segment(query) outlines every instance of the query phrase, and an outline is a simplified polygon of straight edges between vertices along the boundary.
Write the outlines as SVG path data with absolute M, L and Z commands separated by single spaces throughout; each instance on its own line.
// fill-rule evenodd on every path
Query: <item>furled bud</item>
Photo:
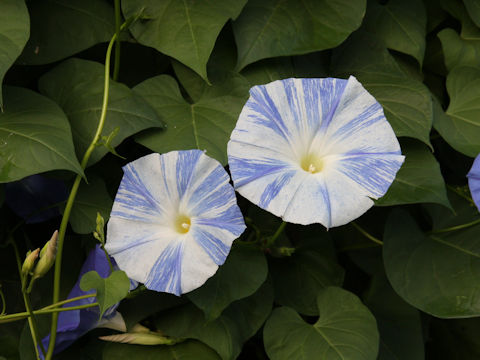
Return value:
M 99 339 L 106 341 L 123 343 L 145 345 L 173 345 L 179 342 L 184 341 L 184 339 L 180 339 L 167 337 L 155 332 L 150 331 L 148 332 L 136 332 L 119 334 L 115 335 L 105 336 L 100 336 Z
M 56 230 L 53 234 L 51 238 L 44 246 L 40 252 L 39 260 L 33 271 L 33 279 L 39 278 L 45 275 L 53 265 L 55 261 L 56 254 L 57 248 L 57 243 L 58 231 Z
M 27 252 L 25 260 L 22 266 L 21 272 L 22 276 L 22 283 L 25 284 L 28 274 L 31 273 L 35 265 L 35 263 L 39 255 L 40 250 L 38 247 L 36 250 L 32 251 L 30 250 Z

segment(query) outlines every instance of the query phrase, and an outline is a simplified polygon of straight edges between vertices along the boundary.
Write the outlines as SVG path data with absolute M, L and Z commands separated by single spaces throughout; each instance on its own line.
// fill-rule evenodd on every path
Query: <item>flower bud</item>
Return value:
M 35 261 L 36 261 L 39 255 L 40 249 L 38 248 L 32 252 L 30 249 L 27 253 L 26 257 L 21 270 L 23 280 L 24 279 L 26 279 L 27 275 L 32 272 L 33 269 L 35 265 Z
M 40 252 L 40 258 L 37 264 L 34 269 L 33 274 L 33 278 L 36 279 L 41 277 L 45 275 L 53 265 L 55 261 L 57 246 L 58 231 L 56 230 L 53 234 L 51 238 L 44 246 Z
M 184 340 L 185 339 L 180 339 L 167 337 L 155 332 L 150 331 L 148 332 L 136 332 L 119 334 L 115 335 L 105 336 L 100 336 L 99 339 L 106 341 L 122 343 L 134 344 L 145 345 L 173 345 Z

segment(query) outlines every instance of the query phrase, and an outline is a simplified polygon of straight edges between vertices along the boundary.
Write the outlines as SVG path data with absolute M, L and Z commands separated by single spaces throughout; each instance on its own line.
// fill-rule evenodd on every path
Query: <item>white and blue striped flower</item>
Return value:
M 473 200 L 479 211 L 480 211 L 480 154 L 475 159 L 473 164 L 467 176 L 468 178 L 468 183 L 471 195 Z
M 395 177 L 404 160 L 396 137 L 385 117 L 381 106 L 352 75 L 348 80 L 331 78 L 321 79 L 286 79 L 255 87 L 250 90 L 250 96 L 241 113 L 228 145 L 229 166 L 236 190 L 242 195 L 260 207 L 282 218 L 287 222 L 303 224 L 321 223 L 328 228 L 345 224 L 360 216 L 373 205 L 373 199 L 377 199 L 384 195 Z
M 233 241 L 241 235 L 245 228 L 243 217 L 236 203 L 236 197 L 226 172 L 219 162 L 209 157 L 199 150 L 175 151 L 161 155 L 150 154 L 126 165 L 123 169 L 124 175 L 115 199 L 108 226 L 106 249 L 116 261 L 120 269 L 125 271 L 130 278 L 143 283 L 148 289 L 167 292 L 179 295 L 200 287 L 224 262 L 230 250 Z

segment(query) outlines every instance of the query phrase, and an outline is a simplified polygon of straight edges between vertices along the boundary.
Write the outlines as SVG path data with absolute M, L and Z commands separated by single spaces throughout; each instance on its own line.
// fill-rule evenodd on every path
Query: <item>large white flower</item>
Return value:
M 250 90 L 250 96 L 241 113 L 228 145 L 229 166 L 236 190 L 242 195 L 262 208 L 282 218 L 287 222 L 303 224 L 320 223 L 328 228 L 345 224 L 361 215 L 373 205 L 373 199 L 377 199 L 385 194 L 404 160 L 396 137 L 385 117 L 381 106 L 352 75 L 348 80 L 331 78 L 321 79 L 286 79 L 255 87 Z
M 123 169 L 124 175 L 115 199 L 108 226 L 106 249 L 115 260 L 120 268 L 125 271 L 130 278 L 143 283 L 149 289 L 168 292 L 178 295 L 200 287 L 224 262 L 230 250 L 232 243 L 246 228 L 227 174 L 219 162 L 207 156 L 200 150 L 174 151 L 163 155 L 151 154 L 126 165 Z

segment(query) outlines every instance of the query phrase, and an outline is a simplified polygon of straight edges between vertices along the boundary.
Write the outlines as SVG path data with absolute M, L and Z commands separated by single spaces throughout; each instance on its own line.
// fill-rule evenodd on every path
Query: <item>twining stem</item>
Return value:
M 23 295 L 24 301 L 28 316 L 28 320 L 30 327 L 33 341 L 36 352 L 37 358 L 39 358 L 38 350 L 38 346 L 42 352 L 43 356 L 45 356 L 46 352 L 44 347 L 43 344 L 38 336 L 38 330 L 36 318 L 32 308 L 29 296 L 29 294 L 24 291 L 23 290 Z
M 121 44 L 120 36 L 121 28 L 121 13 L 120 0 L 114 0 L 115 18 L 115 33 L 116 37 L 115 52 L 114 67 L 113 76 L 113 80 L 116 81 L 118 80 L 120 66 Z
M 47 313 L 45 310 L 54 309 L 65 304 L 91 297 L 95 297 L 97 293 L 91 293 L 93 294 L 88 294 L 72 298 L 55 303 L 44 307 L 38 310 L 33 310 L 33 314 L 43 313 Z M 7 319 L 19 320 L 29 317 L 31 314 L 27 312 L 21 312 L 23 313 L 18 313 L 7 315 L 0 316 L 0 323 Z M 59 311 L 65 311 L 74 310 L 78 307 L 67 307 L 69 308 L 57 309 Z M 91 305 L 96 303 L 86 304 L 89 306 L 79 305 L 85 307 L 92 307 L 97 305 Z M 48 311 L 48 313 L 54 312 L 55 311 Z
M 104 252 L 110 268 L 110 273 L 113 273 L 114 269 L 113 265 L 110 259 L 110 257 L 108 253 L 104 247 L 103 243 L 101 246 L 101 247 Z
M 56 308 L 65 304 L 70 303 L 75 301 L 84 299 L 97 296 L 96 295 L 96 293 L 91 293 L 93 294 L 88 294 L 72 298 L 66 300 L 60 301 L 56 303 L 46 306 L 39 310 L 45 310 L 49 309 Z M 71 309 L 73 308 L 68 308 Z
M 57 252 L 55 264 L 53 299 L 53 303 L 59 302 L 60 292 L 61 265 L 64 239 L 70 215 L 76 195 L 82 179 L 82 175 L 77 175 L 68 198 L 61 223 L 58 236 L 57 245 Z M 110 67 L 111 54 L 113 46 L 117 38 L 117 33 L 115 33 L 109 43 L 106 54 L 105 63 L 105 74 L 103 99 L 101 115 L 94 138 L 87 149 L 81 163 L 82 169 L 86 168 L 88 161 L 100 138 L 105 122 L 107 111 L 109 93 Z M 55 346 L 58 318 L 58 312 L 52 313 L 52 321 L 50 335 L 50 340 L 45 360 L 51 360 Z M 125 23 L 119 28 L 121 30 L 128 25 Z
M 475 225 L 480 223 L 480 219 L 479 219 L 463 224 L 447 228 L 439 229 L 428 232 L 430 234 L 442 233 L 454 231 L 464 229 Z
M 285 221 L 282 221 L 282 222 L 273 236 L 269 237 L 266 242 L 265 247 L 268 248 L 272 247 L 279 236 L 281 235 L 285 228 L 287 224 Z
M 353 226 L 363 235 L 370 240 L 379 245 L 383 245 L 383 241 L 380 240 L 370 234 L 356 223 L 355 222 L 351 222 L 352 226 Z
M 93 303 L 81 305 L 72 307 L 58 308 L 50 308 L 46 307 L 39 310 L 34 310 L 33 313 L 35 315 L 39 315 L 52 313 L 56 313 L 75 310 L 83 309 L 97 306 L 100 304 L 97 302 Z M 22 320 L 31 316 L 29 312 L 14 313 L 16 314 L 5 315 L 0 317 L 0 323 L 5 323 L 15 321 Z

